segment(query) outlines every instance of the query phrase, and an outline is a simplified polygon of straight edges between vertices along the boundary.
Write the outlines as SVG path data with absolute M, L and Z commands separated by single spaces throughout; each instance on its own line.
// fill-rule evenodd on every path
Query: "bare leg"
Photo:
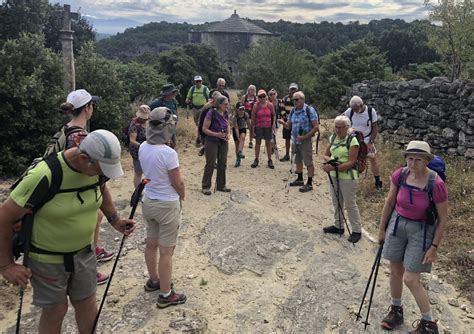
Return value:
M 377 162 L 376 157 L 371 157 L 373 158 L 369 158 L 372 172 L 373 174 L 373 176 L 380 176 L 380 172 L 379 167 Z
M 94 238 L 94 245 L 95 247 L 99 247 L 99 241 L 100 227 L 102 220 L 104 216 L 104 214 L 99 210 L 97 217 L 97 221 L 96 226 Z
M 167 247 L 159 246 L 160 257 L 159 260 L 158 269 L 160 277 L 160 293 L 168 293 L 171 289 L 172 264 L 172 259 L 175 247 Z
M 272 145 L 271 140 L 265 140 L 266 149 L 267 153 L 268 160 L 271 160 L 272 156 Z
M 243 151 L 243 149 L 245 142 L 246 135 L 245 133 L 241 133 L 240 135 L 239 144 L 239 148 L 238 146 L 239 151 Z
M 159 281 L 160 277 L 158 271 L 158 248 L 159 244 L 158 242 L 158 238 L 147 238 L 146 243 L 145 256 L 145 260 L 149 275 L 150 279 L 155 283 Z
M 260 149 L 261 143 L 261 139 L 256 139 L 255 148 L 255 159 L 259 159 Z
M 422 285 L 420 281 L 420 273 L 406 272 L 403 276 L 403 280 L 405 284 L 410 290 L 416 301 L 418 306 L 420 309 L 421 313 L 426 313 L 430 312 L 430 307 L 429 298 L 426 291 Z
M 403 287 L 403 278 L 405 270 L 404 271 L 403 263 L 397 262 L 390 262 L 390 289 L 391 297 L 397 299 L 401 299 L 402 295 Z
M 314 175 L 314 171 L 315 171 L 313 163 L 312 165 L 308 166 L 307 165 L 308 177 L 313 177 Z
M 61 333 L 62 323 L 66 314 L 68 307 L 68 303 L 60 304 L 54 306 L 50 308 L 43 308 L 42 311 L 39 323 L 39 327 L 38 332 L 41 334 L 57 334 Z
M 303 162 L 299 163 L 296 163 L 296 173 L 300 173 L 303 172 Z
M 94 294 L 82 300 L 78 301 L 70 301 L 75 309 L 75 316 L 79 331 L 79 333 L 84 334 L 91 334 L 92 330 L 96 315 L 97 315 L 96 294 Z

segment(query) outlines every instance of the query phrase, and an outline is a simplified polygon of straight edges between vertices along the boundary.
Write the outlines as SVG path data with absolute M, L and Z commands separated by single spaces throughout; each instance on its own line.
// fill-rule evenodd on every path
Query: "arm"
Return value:
M 14 261 L 12 251 L 12 237 L 13 225 L 25 215 L 30 210 L 18 206 L 10 197 L 0 206 L 0 273 L 7 281 L 25 288 L 31 276 L 31 271 L 27 268 L 21 265 L 15 264 Z
M 270 103 L 271 107 L 271 120 L 272 128 L 275 129 L 276 127 L 276 117 L 275 108 L 273 104 L 274 103 Z
M 118 231 L 123 234 L 128 236 L 135 228 L 135 221 L 128 219 L 122 219 L 119 215 L 112 201 L 111 193 L 105 184 L 101 189 L 103 200 L 100 208 L 106 217 L 109 223 Z
M 445 201 L 440 203 L 435 203 L 436 208 L 438 215 L 438 221 L 435 232 L 432 242 L 425 255 L 423 262 L 423 264 L 430 263 L 434 262 L 437 258 L 437 249 L 441 242 L 447 222 L 448 218 L 448 203 L 449 202 Z
M 185 188 L 183 180 L 182 180 L 179 167 L 176 168 L 168 171 L 168 176 L 169 174 L 171 184 L 178 194 L 179 194 L 180 200 L 184 200 L 185 196 Z
M 328 146 L 327 147 L 324 154 L 323 158 L 326 162 L 330 160 L 331 160 L 331 158 L 330 145 Z
M 379 127 L 378 122 L 376 122 L 372 124 L 372 131 L 370 137 L 369 144 L 373 144 L 374 143 L 377 136 L 379 132 Z
M 131 144 L 135 146 L 140 146 L 140 144 L 141 143 L 137 142 L 137 132 L 130 132 L 129 137 L 130 141 L 130 145 Z
M 379 242 L 383 241 L 385 237 L 385 233 L 387 226 L 388 221 L 392 212 L 393 212 L 396 203 L 396 199 L 398 188 L 398 186 L 391 182 L 389 191 L 385 201 L 380 220 L 379 227 L 378 238 Z
M 252 110 L 251 117 L 251 128 L 250 133 L 251 131 L 251 137 L 256 137 L 255 130 L 256 113 L 257 107 L 257 103 L 255 103 Z
M 188 91 L 186 98 L 185 103 L 188 104 L 191 102 L 191 96 L 192 86 Z

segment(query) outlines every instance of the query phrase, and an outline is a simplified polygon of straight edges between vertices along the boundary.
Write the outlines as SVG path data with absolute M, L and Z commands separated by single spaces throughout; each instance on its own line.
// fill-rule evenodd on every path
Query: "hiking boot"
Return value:
M 308 192 L 313 190 L 313 186 L 309 184 L 306 184 L 300 188 L 299 191 L 303 193 Z
M 297 179 L 291 182 L 290 183 L 289 185 L 292 187 L 295 186 L 304 186 L 304 181 L 299 179 Z
M 235 163 L 234 167 L 239 167 L 241 163 L 240 158 L 237 158 L 236 162 Z
M 323 228 L 323 232 L 326 233 L 333 234 L 337 234 L 341 235 L 344 234 L 344 229 L 337 228 L 336 226 L 332 225 L 333 226 L 325 227 Z
M 98 272 L 97 271 L 96 276 L 97 285 L 101 285 L 107 283 L 109 279 L 110 276 L 109 275 Z
M 187 298 L 184 294 L 180 294 L 176 293 L 172 290 L 171 291 L 171 295 L 166 298 L 164 297 L 160 294 L 158 298 L 157 305 L 158 308 L 165 308 L 169 306 L 182 304 L 186 302 Z
M 231 192 L 231 189 L 226 187 L 222 187 L 224 188 L 218 188 L 215 190 L 222 192 Z
M 259 162 L 258 158 L 257 160 L 256 158 L 252 164 L 251 163 L 251 168 L 256 168 L 258 166 Z
M 240 159 L 245 159 L 245 155 L 241 152 L 243 151 L 239 151 L 238 153 L 238 157 L 240 157 Z
M 404 320 L 403 315 L 403 307 L 401 306 L 390 305 L 389 310 L 390 308 L 390 310 L 386 317 L 384 317 L 381 323 L 381 327 L 387 330 L 392 330 L 402 324 Z
M 290 159 L 289 155 L 286 155 L 279 160 L 282 162 L 289 161 Z
M 248 148 L 251 149 L 253 148 L 253 142 L 249 142 Z
M 211 195 L 212 193 L 210 189 L 202 189 L 202 193 L 205 195 Z
M 354 232 L 349 236 L 348 241 L 352 243 L 357 243 L 361 238 L 361 233 Z
M 203 156 L 205 153 L 205 149 L 203 146 L 198 153 L 198 156 Z
M 275 168 L 271 159 L 269 160 L 268 161 L 268 166 L 270 169 L 274 169 Z
M 110 260 L 114 257 L 114 253 L 112 252 L 107 252 L 104 248 L 100 247 L 96 247 L 95 253 L 96 251 L 96 256 L 97 262 L 106 262 Z
M 156 291 L 160 289 L 160 283 L 159 279 L 158 282 L 154 282 L 150 279 L 148 279 L 145 284 L 144 287 L 145 291 L 149 292 Z M 174 285 L 172 282 L 171 284 L 171 288 L 172 290 Z
M 410 331 L 409 334 L 438 334 L 438 327 L 436 322 L 434 321 L 430 321 L 422 319 L 418 320 L 415 320 L 412 325 L 415 329 L 414 331 Z M 418 322 L 417 326 L 415 328 L 414 323 Z

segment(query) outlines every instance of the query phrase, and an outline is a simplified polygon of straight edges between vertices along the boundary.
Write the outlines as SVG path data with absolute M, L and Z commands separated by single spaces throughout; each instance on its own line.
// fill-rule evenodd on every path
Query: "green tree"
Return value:
M 27 167 L 33 158 L 43 155 L 48 139 L 58 130 L 63 118 L 59 112 L 59 105 L 64 99 L 64 94 L 62 86 L 62 68 L 61 61 L 57 55 L 49 49 L 44 47 L 45 41 L 43 35 L 21 34 L 18 39 L 5 41 L 0 50 L 0 109 L 0 123 L 2 127 L 0 134 L 0 175 L 12 176 L 17 175 Z
M 316 65 L 314 57 L 307 50 L 297 50 L 290 43 L 279 41 L 254 46 L 241 55 L 240 62 L 240 72 L 239 83 L 241 87 L 246 87 L 250 84 L 254 84 L 259 89 L 261 88 L 267 90 L 274 88 L 279 92 L 280 97 L 285 96 L 290 82 L 297 82 L 300 88 L 310 98 L 311 90 L 314 85 L 313 79 L 316 73 Z
M 161 88 L 167 81 L 166 75 L 158 72 L 153 66 L 137 62 L 138 61 L 134 61 L 122 65 L 122 69 L 119 73 L 119 76 L 124 83 L 125 89 L 129 95 L 129 100 L 132 102 L 141 102 L 146 103 L 158 95 Z
M 385 70 L 388 65 L 385 56 L 376 48 L 370 45 L 365 41 L 357 41 L 346 46 L 335 52 L 329 54 L 323 57 L 316 77 L 315 93 L 318 101 L 322 109 L 330 108 L 334 108 L 338 105 L 339 99 L 345 92 L 348 87 L 354 83 L 372 79 L 383 79 Z
M 431 31 L 430 36 L 430 45 L 437 50 L 439 54 L 444 55 L 446 62 L 450 64 L 451 70 L 451 79 L 462 78 L 460 77 L 472 78 L 472 68 L 468 68 L 474 63 L 474 5 L 472 0 L 438 0 L 434 2 L 430 0 L 425 0 L 425 4 L 430 10 L 430 19 L 432 22 L 441 23 L 441 29 Z

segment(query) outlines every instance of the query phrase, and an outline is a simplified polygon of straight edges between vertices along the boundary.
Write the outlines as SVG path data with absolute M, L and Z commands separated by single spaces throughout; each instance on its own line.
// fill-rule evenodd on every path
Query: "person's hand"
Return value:
M 324 172 L 328 173 L 335 170 L 335 167 L 334 167 L 329 164 L 323 164 L 322 169 Z
M 302 142 L 306 140 L 305 136 L 298 135 L 297 137 L 297 141 Z
M 185 104 L 190 104 L 190 100 L 191 99 L 187 98 L 186 97 Z
M 30 278 L 31 278 L 32 274 L 30 269 L 22 265 L 12 263 L 8 265 L 1 270 L 0 273 L 6 280 L 13 284 L 18 285 L 23 288 L 27 287 Z
M 283 125 L 285 123 L 283 119 L 277 119 L 277 121 L 278 123 Z
M 127 219 L 118 219 L 113 222 L 112 225 L 117 231 L 127 236 L 131 234 L 135 228 L 136 222 L 135 220 Z
M 384 242 L 385 236 L 385 231 L 383 229 L 379 229 L 379 230 L 378 234 L 377 239 L 380 244 L 383 240 Z
M 437 258 L 437 248 L 433 246 L 430 246 L 430 247 L 426 253 L 425 254 L 422 264 L 432 264 Z

